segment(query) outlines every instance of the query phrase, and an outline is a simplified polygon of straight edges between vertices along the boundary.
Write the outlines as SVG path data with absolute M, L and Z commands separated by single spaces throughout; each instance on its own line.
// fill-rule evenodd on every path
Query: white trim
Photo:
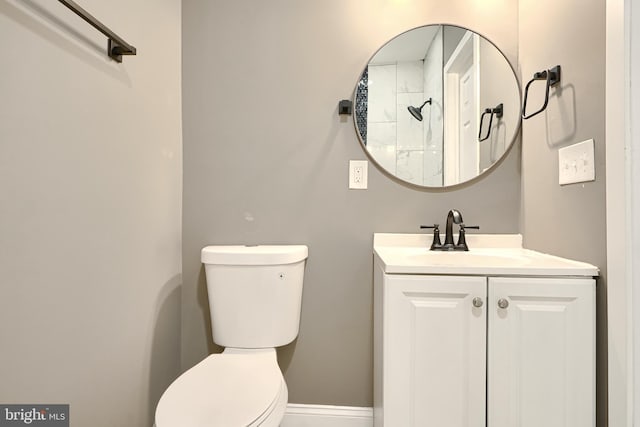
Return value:
M 627 153 L 627 160 L 626 169 L 629 182 L 626 195 L 628 227 L 626 235 L 627 267 L 627 290 L 631 293 L 632 299 L 629 310 L 632 323 L 629 328 L 631 361 L 629 371 L 635 380 L 628 386 L 629 396 L 632 406 L 628 413 L 628 418 L 637 425 L 640 412 L 640 394 L 636 390 L 640 390 L 640 323 L 640 266 L 640 262 L 638 258 L 640 245 L 640 227 L 635 219 L 640 212 L 640 172 L 637 168 L 640 164 L 640 129 L 638 125 L 640 118 L 640 89 L 638 85 L 640 74 L 640 53 L 638 49 L 640 45 L 640 15 L 637 7 L 639 3 L 636 1 L 626 9 L 628 17 L 625 23 L 628 29 L 629 44 L 626 53 L 628 59 L 627 68 L 627 81 L 629 87 L 626 119 L 629 124 L 627 131 L 628 140 L 625 146 Z
M 479 121 L 481 113 L 481 93 L 480 89 L 481 83 L 481 78 L 480 73 L 482 64 L 481 63 L 480 40 L 480 36 L 474 33 L 472 36 L 473 38 L 473 61 L 475 85 L 475 103 L 474 107 L 475 113 L 475 126 L 474 135 L 479 135 L 480 128 L 479 127 Z M 475 141 L 475 173 L 474 177 L 480 175 L 480 145 L 478 141 Z
M 629 94 L 631 89 L 630 63 L 633 59 L 631 51 L 631 0 L 606 0 L 606 194 L 607 216 L 607 305 L 608 339 L 608 426 L 629 427 L 633 426 L 633 360 L 633 336 L 632 261 L 632 231 L 631 164 L 631 134 L 633 121 Z
M 373 409 L 365 407 L 352 407 L 340 406 L 318 405 L 292 404 L 288 404 L 286 412 L 280 427 L 373 427 Z
M 459 91 L 459 78 L 458 74 L 450 73 L 445 68 L 444 89 L 444 115 L 447 119 L 444 122 L 444 140 L 449 142 L 443 146 L 444 165 L 443 168 L 443 185 L 452 185 L 460 182 L 459 173 L 459 139 L 457 123 L 459 122 L 459 113 L 458 108 L 453 108 L 458 105 Z

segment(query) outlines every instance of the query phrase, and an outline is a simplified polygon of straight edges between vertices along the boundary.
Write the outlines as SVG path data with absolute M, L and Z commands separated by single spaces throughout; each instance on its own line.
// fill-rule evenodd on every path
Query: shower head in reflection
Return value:
M 419 121 L 423 121 L 423 117 L 421 112 L 423 108 L 426 104 L 430 104 L 430 106 L 432 102 L 432 98 L 430 98 L 424 102 L 419 108 L 412 106 L 408 106 L 408 110 L 414 118 L 415 118 Z

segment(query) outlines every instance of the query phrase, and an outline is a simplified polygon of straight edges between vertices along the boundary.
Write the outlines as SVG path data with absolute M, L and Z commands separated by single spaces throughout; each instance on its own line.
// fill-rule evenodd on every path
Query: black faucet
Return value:
M 440 241 L 439 227 L 437 223 L 432 226 L 419 226 L 423 229 L 428 228 L 434 228 L 433 242 L 429 250 L 454 251 L 468 251 L 469 249 L 466 242 L 465 233 L 465 229 L 479 229 L 479 226 L 465 226 L 460 211 L 453 209 L 448 212 L 445 233 L 445 241 L 443 245 Z M 454 245 L 453 238 L 453 223 L 460 225 L 458 242 Z
M 457 209 L 453 209 L 448 212 L 446 223 L 445 236 L 445 241 L 443 245 L 441 250 L 454 250 L 455 246 L 453 242 L 453 223 L 458 224 L 462 224 L 463 222 L 462 215 Z

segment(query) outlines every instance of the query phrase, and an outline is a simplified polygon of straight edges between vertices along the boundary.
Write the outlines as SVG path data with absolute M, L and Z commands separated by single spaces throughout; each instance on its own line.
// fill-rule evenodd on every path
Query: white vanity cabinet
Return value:
M 497 275 L 495 269 L 486 269 L 487 274 L 479 274 L 479 270 L 460 268 L 460 276 L 445 269 L 427 269 L 422 273 L 409 269 L 404 274 L 391 257 L 384 261 L 384 251 L 378 251 L 374 263 L 374 426 L 383 427 L 595 427 L 595 277 L 597 269 L 544 270 L 542 276 L 536 276 L 536 270 L 503 271 L 511 274 Z M 570 273 L 566 275 L 549 275 L 550 271 Z

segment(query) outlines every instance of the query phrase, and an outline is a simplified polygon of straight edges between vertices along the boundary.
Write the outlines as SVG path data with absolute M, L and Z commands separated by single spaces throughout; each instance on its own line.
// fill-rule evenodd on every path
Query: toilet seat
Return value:
M 156 427 L 249 427 L 272 424 L 268 422 L 272 415 L 277 419 L 273 425 L 279 425 L 287 399 L 287 389 L 277 362 L 275 349 L 255 349 L 249 350 L 228 348 L 221 354 L 211 355 L 184 373 L 172 383 L 162 396 L 156 410 Z

